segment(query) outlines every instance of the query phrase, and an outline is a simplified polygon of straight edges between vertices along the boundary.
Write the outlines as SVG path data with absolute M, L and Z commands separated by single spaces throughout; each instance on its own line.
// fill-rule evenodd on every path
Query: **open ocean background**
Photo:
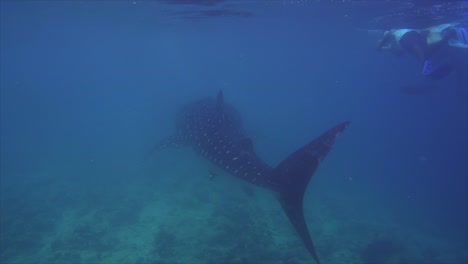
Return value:
M 352 123 L 323 162 L 309 185 L 305 200 L 306 221 L 323 264 L 468 264 L 468 52 L 455 55 L 465 69 L 461 85 L 451 76 L 439 81 L 429 81 L 423 78 L 416 60 L 407 55 L 401 58 L 378 52 L 376 46 L 380 30 L 402 27 L 423 27 L 451 21 L 467 21 L 467 1 L 396 1 L 392 2 L 362 1 L 236 1 L 232 0 L 102 1 L 20 1 L 0 1 L 0 166 L 0 263 L 129 263 L 133 264 L 194 263 L 267 263 L 290 264 L 311 263 L 312 259 L 271 193 L 222 173 L 211 181 L 208 172 L 215 167 L 188 149 L 167 149 L 145 160 L 145 154 L 155 143 L 173 132 L 175 115 L 180 106 L 189 101 L 224 92 L 225 100 L 237 107 L 243 117 L 245 129 L 253 137 L 256 152 L 273 167 L 292 152 L 334 125 L 346 120 Z M 420 94 L 403 94 L 400 89 L 407 86 L 435 87 L 429 92 Z

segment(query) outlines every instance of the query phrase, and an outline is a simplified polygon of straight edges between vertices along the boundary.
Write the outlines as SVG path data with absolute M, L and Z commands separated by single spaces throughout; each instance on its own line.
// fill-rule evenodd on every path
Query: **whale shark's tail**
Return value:
M 344 122 L 330 129 L 320 136 L 296 151 L 289 156 L 275 168 L 275 183 L 282 187 L 278 190 L 278 198 L 291 223 L 292 223 L 302 240 L 305 246 L 315 260 L 317 264 L 321 264 L 316 252 L 305 221 L 303 211 L 303 197 L 309 181 L 316 170 L 321 160 L 328 154 L 338 135 L 342 132 L 349 126 L 350 122 Z

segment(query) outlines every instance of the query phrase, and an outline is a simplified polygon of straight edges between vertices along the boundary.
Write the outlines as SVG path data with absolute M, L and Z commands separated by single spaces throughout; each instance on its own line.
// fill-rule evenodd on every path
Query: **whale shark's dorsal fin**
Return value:
M 216 101 L 216 108 L 218 112 L 218 113 L 222 111 L 223 109 L 224 102 L 224 98 L 222 90 L 221 89 L 218 93 Z

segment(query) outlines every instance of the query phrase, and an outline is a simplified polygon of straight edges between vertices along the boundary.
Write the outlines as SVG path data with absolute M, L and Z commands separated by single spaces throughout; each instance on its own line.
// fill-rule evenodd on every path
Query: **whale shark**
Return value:
M 271 167 L 258 156 L 254 150 L 252 139 L 246 135 L 242 128 L 242 121 L 239 112 L 230 104 L 224 101 L 223 91 L 219 91 L 216 98 L 205 98 L 187 104 L 177 113 L 175 133 L 153 146 L 151 153 L 168 147 L 177 147 L 188 146 L 193 148 L 195 152 L 230 174 L 257 186 L 269 189 L 274 193 L 287 216 L 297 232 L 305 247 L 317 264 L 321 264 L 304 218 L 303 207 L 303 197 L 309 182 L 319 164 L 331 149 L 337 138 L 351 123 L 347 121 L 343 122 L 328 130 L 321 135 L 292 153 L 275 167 Z

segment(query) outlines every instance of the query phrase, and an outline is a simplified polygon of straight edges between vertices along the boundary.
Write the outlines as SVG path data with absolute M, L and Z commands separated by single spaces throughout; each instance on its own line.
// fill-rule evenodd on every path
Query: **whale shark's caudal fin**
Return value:
M 308 251 L 309 251 L 317 264 L 321 264 L 316 252 L 305 221 L 303 211 L 303 197 L 309 181 L 316 170 L 320 162 L 329 152 L 337 137 L 345 128 L 349 126 L 350 122 L 345 122 L 330 129 L 323 134 L 290 155 L 275 168 L 275 182 L 277 186 L 281 186 L 278 192 L 278 198 L 290 221 L 298 233 Z

